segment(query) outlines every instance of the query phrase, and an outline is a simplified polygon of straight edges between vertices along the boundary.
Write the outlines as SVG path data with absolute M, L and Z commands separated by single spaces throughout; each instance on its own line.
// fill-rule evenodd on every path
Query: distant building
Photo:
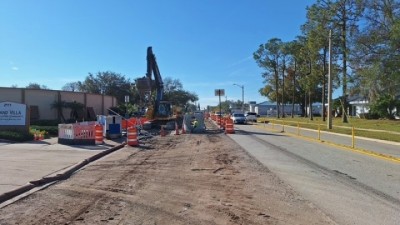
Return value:
M 276 103 L 274 103 L 269 101 L 265 101 L 255 105 L 254 108 L 255 112 L 260 115 L 276 115 Z
M 255 111 L 256 101 L 249 101 L 248 106 L 249 104 L 249 108 L 248 111 L 251 112 L 257 112 Z
M 351 108 L 351 110 L 349 110 L 351 113 L 350 117 L 351 116 L 363 117 L 365 114 L 369 113 L 370 108 L 369 107 L 369 101 L 367 98 L 360 95 L 355 95 L 353 96 L 348 97 L 348 102 Z
M 348 115 L 352 116 L 356 116 L 360 118 L 365 118 L 366 115 L 369 114 L 370 110 L 370 103 L 368 97 L 367 97 L 360 95 L 352 95 L 354 96 L 349 96 L 347 100 L 349 104 L 349 113 Z M 398 109 L 396 108 L 389 112 L 395 115 Z M 400 94 L 396 96 L 396 99 L 400 100 Z
M 53 108 L 52 105 L 55 102 L 72 102 L 81 103 L 84 107 L 82 114 L 77 117 L 86 120 L 95 120 L 97 115 L 108 115 L 108 109 L 117 106 L 117 99 L 112 96 L 97 94 L 92 94 L 80 92 L 60 91 L 56 90 L 36 89 L 16 88 L 0 87 L 0 102 L 7 101 L 24 104 L 28 106 L 30 121 L 39 120 L 60 120 L 60 114 L 57 109 Z M 62 113 L 68 119 L 70 114 L 71 109 L 63 108 Z
M 255 112 L 260 115 L 269 116 L 276 116 L 277 114 L 277 107 L 276 102 L 266 101 L 263 102 L 255 105 Z M 280 113 L 281 115 L 283 111 L 286 115 L 291 115 L 292 113 L 292 104 L 286 104 L 283 106 L 282 104 L 280 107 Z M 322 108 L 323 108 L 321 103 L 314 103 L 313 106 L 313 114 L 316 115 L 322 115 Z M 300 115 L 302 114 L 302 110 L 300 105 L 298 104 L 294 104 L 294 109 L 293 111 L 294 115 Z M 309 111 L 308 106 L 306 110 L 308 113 Z

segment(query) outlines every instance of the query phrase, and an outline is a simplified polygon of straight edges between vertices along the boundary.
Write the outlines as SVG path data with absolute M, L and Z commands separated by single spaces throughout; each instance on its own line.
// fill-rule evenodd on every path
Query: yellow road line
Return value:
M 355 152 L 366 155 L 382 159 L 397 163 L 400 163 L 400 158 L 389 155 L 384 154 L 372 151 L 359 148 L 352 148 L 345 145 L 338 144 L 333 142 L 326 141 L 324 140 L 320 141 L 316 139 L 291 133 L 285 132 L 284 134 L 289 135 L 287 136 L 295 137 L 306 140 L 314 142 L 319 143 L 330 145 L 336 147 L 337 147 L 343 150 Z M 261 125 L 257 124 L 257 126 L 262 128 L 266 130 L 274 131 L 277 133 L 283 133 L 279 131 L 278 130 L 265 127 Z

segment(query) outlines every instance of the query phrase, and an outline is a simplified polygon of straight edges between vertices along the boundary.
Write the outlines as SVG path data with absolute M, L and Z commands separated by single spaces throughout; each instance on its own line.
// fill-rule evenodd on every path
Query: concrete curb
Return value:
M 67 179 L 68 178 L 74 173 L 91 162 L 95 161 L 115 151 L 120 149 L 126 145 L 126 143 L 123 143 L 119 145 L 101 152 L 86 159 L 76 164 L 67 170 L 54 176 L 44 177 L 38 180 L 34 180 L 29 182 L 25 185 L 8 192 L 6 192 L 0 195 L 0 204 L 11 199 L 29 191 L 33 189 L 34 188 L 38 187 L 54 182 Z

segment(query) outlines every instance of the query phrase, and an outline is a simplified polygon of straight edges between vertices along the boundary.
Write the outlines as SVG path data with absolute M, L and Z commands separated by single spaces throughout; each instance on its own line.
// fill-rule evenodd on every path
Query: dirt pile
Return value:
M 175 224 L 332 224 L 331 220 L 308 202 L 302 199 L 266 168 L 253 159 L 227 136 L 217 130 L 209 130 L 202 134 L 168 135 L 164 137 L 159 136 L 149 140 L 139 148 L 126 147 L 86 167 L 67 180 L 35 193 L 0 210 L 0 224 Z M 213 125 L 207 124 L 208 129 Z

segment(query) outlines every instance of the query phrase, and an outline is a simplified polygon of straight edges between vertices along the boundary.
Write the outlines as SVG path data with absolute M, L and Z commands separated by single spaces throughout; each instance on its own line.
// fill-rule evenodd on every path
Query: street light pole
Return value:
M 331 74 L 332 66 L 332 32 L 330 29 L 329 34 L 329 58 L 328 77 L 328 101 L 327 120 L 327 129 L 332 129 L 332 78 Z
M 242 111 L 244 114 L 244 85 L 232 84 L 239 87 L 242 89 Z

